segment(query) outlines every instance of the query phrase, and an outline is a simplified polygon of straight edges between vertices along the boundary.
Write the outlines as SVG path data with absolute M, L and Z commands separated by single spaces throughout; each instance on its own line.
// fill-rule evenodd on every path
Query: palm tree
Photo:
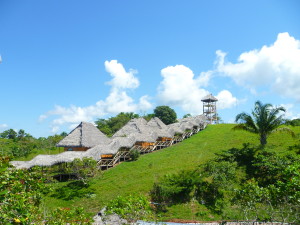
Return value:
M 281 112 L 285 112 L 285 107 L 274 107 L 270 104 L 263 104 L 259 101 L 256 101 L 254 110 L 252 111 L 252 115 L 245 113 L 241 113 L 237 115 L 235 121 L 240 123 L 234 127 L 233 126 L 233 130 L 244 130 L 252 133 L 259 134 L 260 138 L 260 142 L 263 147 L 267 144 L 267 139 L 270 134 L 274 132 L 281 131 L 287 132 L 294 137 L 295 135 L 293 131 L 287 127 L 283 127 L 279 128 L 279 126 L 283 124 L 284 120 L 283 118 L 283 114 L 279 115 Z

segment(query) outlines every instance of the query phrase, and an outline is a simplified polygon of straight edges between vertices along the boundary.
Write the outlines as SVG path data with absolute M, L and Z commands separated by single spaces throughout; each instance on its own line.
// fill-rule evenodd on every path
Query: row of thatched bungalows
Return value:
M 18 168 L 30 168 L 34 166 L 50 166 L 62 163 L 71 162 L 77 158 L 81 159 L 85 157 L 90 157 L 97 161 L 100 168 L 105 169 L 115 166 L 118 163 L 129 159 L 130 151 L 134 149 L 138 151 L 142 154 L 147 153 L 176 144 L 205 128 L 207 119 L 204 115 L 199 115 L 199 116 L 184 118 L 175 123 L 166 126 L 160 119 L 156 117 L 147 122 L 144 118 L 139 118 L 131 120 L 110 138 L 105 135 L 96 127 L 92 123 L 82 122 L 62 140 L 57 145 L 57 147 L 64 147 L 64 152 L 54 155 L 39 155 L 29 161 L 12 161 L 11 164 Z

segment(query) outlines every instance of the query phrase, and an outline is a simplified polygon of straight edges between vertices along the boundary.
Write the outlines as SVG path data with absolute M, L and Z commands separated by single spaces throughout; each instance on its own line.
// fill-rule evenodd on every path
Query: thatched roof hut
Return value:
M 83 158 L 85 152 L 64 152 L 59 154 L 53 155 L 39 155 L 33 158 L 32 160 L 28 161 L 12 161 L 9 163 L 17 168 L 17 169 L 30 168 L 34 166 L 50 166 L 65 162 L 71 162 L 76 158 Z
M 152 118 L 147 124 L 147 125 L 150 129 L 151 130 L 157 133 L 158 137 L 163 138 L 172 138 L 174 134 L 171 129 L 169 132 L 167 125 L 166 125 L 157 117 L 154 118 Z
M 129 136 L 130 137 L 134 138 L 135 140 L 135 142 L 143 142 L 152 143 L 156 142 L 156 141 L 158 137 L 157 133 L 153 132 L 149 133 L 134 133 Z
M 160 129 L 167 129 L 167 125 L 164 124 L 158 117 L 154 117 L 153 119 L 152 117 L 150 121 L 148 121 L 147 125 L 151 127 L 156 127 Z
M 115 137 L 111 140 L 116 141 L 118 141 L 120 145 L 120 148 L 130 148 L 135 144 L 136 140 L 134 136 L 130 136 L 128 137 Z
M 175 133 L 182 134 L 186 131 L 185 130 L 183 127 L 180 127 L 180 123 L 176 122 L 178 123 L 175 123 L 167 125 L 168 126 L 168 130 L 169 132 L 173 132 L 173 135 L 177 134 Z
M 140 133 L 144 132 L 146 128 L 147 122 L 144 118 L 136 118 L 131 120 L 126 124 L 118 131 L 112 136 L 115 137 L 124 137 L 128 136 L 133 133 L 137 133 L 136 132 Z
M 81 150 L 80 147 L 83 150 L 93 147 L 100 144 L 107 144 L 111 142 L 111 140 L 105 135 L 96 127 L 91 123 L 83 122 L 82 122 L 63 139 L 57 144 L 57 147 L 73 148 L 71 147 L 80 148 L 76 150 Z
M 85 152 L 84 157 L 90 157 L 97 161 L 99 161 L 100 160 L 102 155 L 112 155 L 112 156 L 116 154 L 120 148 L 120 145 L 118 141 L 112 141 L 110 144 L 106 145 L 98 145 L 90 149 Z

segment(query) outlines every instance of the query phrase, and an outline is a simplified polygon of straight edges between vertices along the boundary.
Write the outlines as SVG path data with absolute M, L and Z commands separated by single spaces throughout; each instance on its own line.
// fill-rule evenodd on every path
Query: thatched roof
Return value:
M 115 137 L 111 140 L 115 141 L 115 140 L 119 142 L 121 148 L 122 147 L 127 148 L 131 148 L 135 143 L 136 141 L 134 137 L 135 136 L 131 136 L 127 137 Z
M 206 102 L 215 102 L 219 100 L 211 94 L 210 94 L 206 96 L 201 99 L 201 101 Z
M 70 132 L 68 136 L 67 136 L 57 144 L 57 147 L 85 147 L 90 148 L 100 144 L 106 144 L 110 143 L 111 140 L 105 135 L 96 127 L 91 123 L 83 122 L 81 122 L 75 129 Z
M 143 118 L 136 118 L 131 120 L 118 131 L 112 136 L 115 137 L 124 137 L 128 136 L 133 133 L 137 133 L 135 132 L 141 133 L 146 129 L 145 126 L 147 125 L 147 121 Z
M 185 132 L 185 129 L 184 129 L 180 127 L 180 123 L 176 122 L 178 123 L 175 123 L 167 125 L 168 127 L 169 132 L 173 131 L 175 135 L 176 132 L 177 133 L 181 134 Z
M 158 127 L 160 129 L 167 129 L 167 125 L 166 125 L 157 117 L 155 117 L 151 119 L 147 124 L 149 126 L 154 127 Z
M 180 123 L 188 122 L 194 125 L 195 126 L 203 126 L 204 122 L 205 124 L 207 119 L 206 117 L 203 113 L 202 115 L 192 116 L 194 117 L 189 117 L 181 119 L 178 120 L 179 124 Z
M 158 136 L 156 132 L 150 127 L 147 125 L 147 121 L 143 118 L 139 118 L 135 119 L 132 119 L 117 132 L 113 135 L 113 139 L 119 137 L 128 137 L 132 138 L 136 142 L 155 142 Z
M 157 117 L 153 118 L 146 124 L 152 130 L 157 133 L 158 137 L 163 137 L 172 138 L 174 134 L 171 130 L 171 133 L 168 129 L 167 125 L 166 125 Z
M 151 133 L 134 133 L 129 136 L 130 137 L 134 138 L 136 142 L 145 142 L 152 143 L 156 142 L 156 141 L 158 137 L 157 133 L 153 132 L 149 132 Z
M 101 159 L 101 155 L 107 154 L 111 154 L 113 155 L 117 153 L 120 148 L 120 145 L 118 141 L 112 141 L 110 144 L 106 145 L 98 145 L 86 151 L 84 155 L 86 157 L 90 157 L 97 161 Z
M 53 155 L 39 155 L 33 158 L 32 160 L 28 161 L 11 161 L 10 163 L 18 169 L 25 168 L 30 168 L 34 166 L 50 166 L 58 164 L 64 162 L 71 162 L 76 158 L 83 158 L 84 156 L 84 152 L 77 152 L 71 151 L 69 152 L 64 152 L 59 154 Z
M 72 162 L 75 158 L 81 159 L 85 157 L 90 158 L 92 158 L 97 161 L 101 159 L 101 155 L 106 154 L 116 154 L 120 148 L 121 146 L 118 140 L 115 140 L 108 144 L 101 144 L 89 149 L 86 151 L 66 151 L 62 153 L 54 155 L 39 155 L 33 158 L 32 160 L 28 161 L 14 161 L 10 162 L 12 165 L 19 169 L 24 168 L 30 168 L 34 166 L 52 166 L 61 163 L 68 162 Z

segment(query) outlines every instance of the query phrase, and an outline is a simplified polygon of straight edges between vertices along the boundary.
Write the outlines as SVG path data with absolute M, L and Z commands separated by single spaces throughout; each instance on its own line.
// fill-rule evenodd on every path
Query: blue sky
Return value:
M 187 113 L 202 114 L 201 98 L 207 93 L 211 93 L 219 98 L 218 107 L 220 115 L 225 122 L 233 122 L 235 115 L 243 111 L 250 112 L 256 100 L 275 105 L 283 105 L 287 108 L 286 118 L 300 118 L 300 2 L 296 0 L 234 1 L 175 1 L 143 1 L 137 0 L 85 1 L 69 0 L 61 1 L 55 0 L 49 1 L 27 0 L 23 1 L 9 0 L 0 0 L 0 53 L 2 60 L 0 67 L 1 98 L 0 119 L 0 132 L 6 129 L 23 129 L 37 137 L 50 135 L 64 131 L 68 132 L 81 121 L 93 121 L 98 118 L 107 118 L 123 111 L 133 111 L 140 114 L 151 113 L 157 105 L 168 105 L 176 110 L 179 117 Z

